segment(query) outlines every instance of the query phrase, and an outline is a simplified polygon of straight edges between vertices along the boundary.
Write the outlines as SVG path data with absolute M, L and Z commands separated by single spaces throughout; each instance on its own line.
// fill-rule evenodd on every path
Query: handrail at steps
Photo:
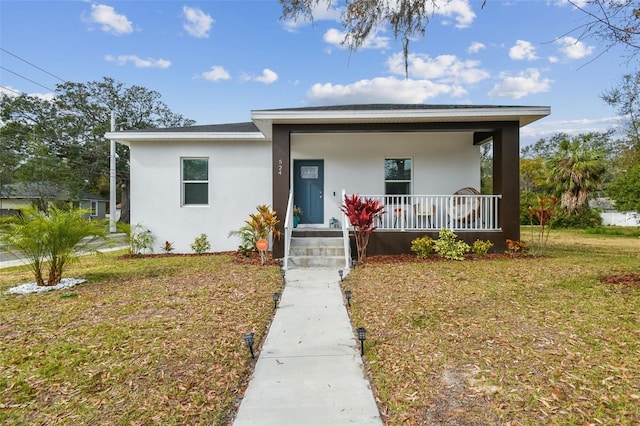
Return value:
M 350 241 L 349 234 L 350 223 L 347 215 L 342 212 L 342 229 L 344 249 L 345 263 L 345 271 L 350 271 L 351 265 Z M 346 196 L 346 192 L 343 188 L 342 193 L 342 198 L 341 205 L 343 204 Z
M 293 228 L 293 195 L 290 189 L 289 193 L 284 225 L 284 252 L 282 266 L 283 270 L 287 270 L 288 266 L 288 262 Z

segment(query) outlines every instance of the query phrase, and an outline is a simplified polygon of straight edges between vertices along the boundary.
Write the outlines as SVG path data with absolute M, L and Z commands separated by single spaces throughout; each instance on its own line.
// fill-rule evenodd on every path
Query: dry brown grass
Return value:
M 231 256 L 172 257 L 118 260 L 113 254 L 100 259 L 84 259 L 67 275 L 88 278 L 87 283 L 62 292 L 0 297 L 0 424 L 223 424 L 233 410 L 253 364 L 242 338 L 244 332 L 255 331 L 258 343 L 265 333 L 273 311 L 271 294 L 281 287 L 278 268 L 236 264 Z M 29 276 L 15 269 L 0 271 L 0 291 L 22 282 Z
M 602 283 L 599 278 L 613 274 L 640 272 L 640 240 L 636 238 L 590 236 L 573 232 L 554 231 L 550 243 L 549 256 L 539 258 L 493 259 L 482 261 L 440 261 L 386 264 L 380 258 L 350 273 L 344 285 L 353 291 L 352 316 L 354 326 L 365 326 L 368 330 L 366 359 L 382 412 L 388 424 L 452 425 L 525 424 L 639 424 L 640 418 L 640 287 Z

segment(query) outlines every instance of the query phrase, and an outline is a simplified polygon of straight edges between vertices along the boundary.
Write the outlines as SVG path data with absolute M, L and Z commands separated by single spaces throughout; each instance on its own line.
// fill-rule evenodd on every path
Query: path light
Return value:
M 250 351 L 252 359 L 253 358 L 255 358 L 253 350 L 254 340 L 254 332 L 249 332 L 244 335 L 244 339 L 246 344 Z
M 351 261 L 351 265 L 352 269 L 356 267 L 357 265 L 357 260 L 354 258 L 352 258 Z
M 277 307 L 278 302 L 280 298 L 280 293 L 276 292 L 274 294 L 273 292 L 274 309 L 278 308 Z
M 338 273 L 340 277 L 341 283 L 343 280 L 343 271 L 341 268 L 338 272 Z
M 351 290 L 345 290 L 345 296 L 347 300 L 347 304 L 349 307 L 351 306 L 350 303 L 352 292 Z
M 285 283 L 286 270 L 283 268 L 282 268 L 280 270 L 281 278 L 282 276 L 283 286 Z
M 359 341 L 360 339 L 361 345 L 361 355 L 364 355 L 364 342 L 366 339 L 366 329 L 363 327 L 359 327 L 357 330 L 358 336 Z

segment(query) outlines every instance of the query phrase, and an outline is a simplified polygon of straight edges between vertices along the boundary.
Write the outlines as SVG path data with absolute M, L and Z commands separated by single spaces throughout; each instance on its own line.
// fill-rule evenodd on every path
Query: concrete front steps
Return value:
M 290 268 L 345 268 L 345 256 L 343 239 L 340 231 L 327 230 L 323 231 L 317 230 L 306 230 L 302 229 L 293 231 L 290 247 L 288 266 Z

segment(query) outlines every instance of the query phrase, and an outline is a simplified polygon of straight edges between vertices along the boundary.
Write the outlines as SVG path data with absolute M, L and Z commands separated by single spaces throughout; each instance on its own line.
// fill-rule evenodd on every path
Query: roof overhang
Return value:
M 368 109 L 360 107 L 352 109 L 336 108 L 308 108 L 273 110 L 255 110 L 251 112 L 251 117 L 256 126 L 268 139 L 272 139 L 272 125 L 277 124 L 344 124 L 367 123 L 425 123 L 448 122 L 476 122 L 480 123 L 514 121 L 518 121 L 520 128 L 551 114 L 549 106 L 505 106 L 491 107 L 483 106 L 475 107 L 471 106 L 457 107 L 445 106 L 441 107 L 427 106 L 420 108 L 415 106 L 410 109 L 395 108 L 383 109 L 376 108 Z
M 264 141 L 266 138 L 261 132 L 187 132 L 183 131 L 169 132 L 160 132 L 154 131 L 146 132 L 134 131 L 130 132 L 124 131 L 119 132 L 109 132 L 105 134 L 106 138 L 128 146 L 132 143 L 145 142 L 193 142 L 217 140 L 222 141 Z

